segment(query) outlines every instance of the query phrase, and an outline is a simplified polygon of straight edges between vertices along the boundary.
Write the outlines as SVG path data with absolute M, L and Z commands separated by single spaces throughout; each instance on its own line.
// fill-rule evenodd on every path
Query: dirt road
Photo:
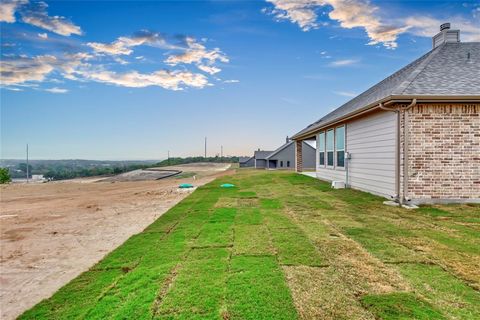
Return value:
M 183 178 L 169 178 L 157 181 L 109 182 L 99 182 L 95 179 L 82 179 L 41 184 L 14 184 L 1 187 L 0 238 L 0 307 L 2 319 L 13 319 L 25 310 L 52 294 L 63 285 L 90 267 L 113 249 L 121 244 L 132 235 L 142 230 L 171 207 L 189 194 L 177 191 L 178 184 L 187 182 L 202 185 L 225 173 L 229 165 L 218 165 L 181 166 L 184 172 L 195 172 L 196 180 L 191 176 Z

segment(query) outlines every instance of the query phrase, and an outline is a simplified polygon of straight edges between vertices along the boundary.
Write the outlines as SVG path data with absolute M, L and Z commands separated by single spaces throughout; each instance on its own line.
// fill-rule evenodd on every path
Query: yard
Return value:
M 148 319 L 376 319 L 480 319 L 480 206 L 466 205 L 424 207 L 413 211 L 382 205 L 383 199 L 353 190 L 331 190 L 328 183 L 293 173 L 239 170 L 235 175 L 222 177 L 198 189 L 140 233 L 132 237 L 89 270 L 72 281 L 53 295 L 22 315 L 21 319 Z M 226 189 L 218 186 L 226 182 L 235 184 L 236 188 Z

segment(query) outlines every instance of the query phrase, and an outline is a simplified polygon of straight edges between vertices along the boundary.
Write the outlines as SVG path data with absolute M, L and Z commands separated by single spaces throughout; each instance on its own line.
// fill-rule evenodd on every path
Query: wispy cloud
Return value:
M 51 93 L 60 94 L 67 93 L 69 90 L 62 88 L 55 87 L 51 88 L 48 88 L 43 90 Z
M 332 61 L 329 65 L 329 66 L 334 67 L 340 67 L 353 65 L 358 63 L 360 61 L 357 59 L 344 59 L 340 60 Z
M 241 81 L 234 79 L 230 79 L 232 80 L 225 80 L 224 83 L 238 83 Z
M 116 55 L 129 55 L 133 52 L 132 48 L 138 46 L 143 45 L 147 45 L 171 49 L 177 47 L 167 43 L 166 39 L 160 33 L 152 32 L 148 30 L 142 30 L 129 37 L 123 36 L 111 43 L 88 42 L 87 45 L 92 48 L 95 52 L 103 54 Z
M 307 31 L 318 28 L 323 24 L 318 21 L 317 10 L 328 6 L 332 8 L 328 15 L 330 19 L 339 22 L 340 26 L 348 29 L 360 27 L 364 29 L 370 39 L 369 44 L 382 44 L 388 48 L 394 48 L 397 46 L 396 41 L 398 35 L 406 30 L 405 27 L 398 26 L 389 22 L 388 23 L 380 19 L 378 12 L 379 8 L 364 0 L 266 0 L 274 5 L 274 9 L 264 11 L 271 14 L 278 20 L 288 20 L 299 25 L 303 31 Z
M 168 56 L 164 63 L 173 66 L 180 64 L 196 64 L 199 69 L 210 74 L 220 73 L 221 69 L 217 67 L 213 67 L 213 64 L 219 61 L 225 63 L 229 62 L 228 57 L 218 48 L 216 48 L 209 50 L 202 44 L 198 42 L 192 37 L 186 37 L 185 41 L 187 48 L 181 53 Z
M 334 94 L 347 97 L 351 97 L 352 98 L 357 96 L 357 94 L 352 92 L 344 91 L 334 91 Z
M 48 34 L 46 33 L 38 33 L 38 36 L 42 39 L 48 39 Z
M 350 29 L 355 28 L 363 28 L 370 40 L 367 44 L 372 45 L 380 44 L 389 49 L 397 48 L 397 37 L 404 33 L 409 33 L 414 35 L 431 37 L 438 32 L 439 25 L 444 22 L 426 15 L 412 16 L 405 16 L 388 14 L 367 0 L 265 0 L 273 4 L 273 8 L 262 10 L 272 15 L 278 20 L 287 20 L 298 25 L 304 31 L 316 29 L 323 25 L 319 20 L 318 11 L 325 8 L 331 8 L 327 15 L 330 19 L 338 22 L 342 28 Z M 460 17 L 447 17 L 454 27 L 461 28 L 465 41 L 478 41 L 480 37 L 480 23 Z M 476 9 L 472 13 L 473 17 L 477 13 Z
M 0 22 L 14 23 L 16 20 L 15 14 L 17 10 L 20 6 L 28 3 L 28 0 L 3 0 L 0 4 Z

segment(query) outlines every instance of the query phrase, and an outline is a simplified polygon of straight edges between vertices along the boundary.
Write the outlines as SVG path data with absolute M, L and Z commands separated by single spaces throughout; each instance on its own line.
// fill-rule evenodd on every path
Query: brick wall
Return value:
M 480 199 L 480 104 L 420 104 L 408 110 L 406 126 L 408 133 L 408 190 L 407 197 L 414 199 L 432 200 L 439 199 Z M 404 135 L 402 135 L 402 148 L 404 141 Z M 405 127 L 402 120 L 402 132 Z
M 302 147 L 302 141 L 300 140 L 296 140 L 295 143 L 295 152 L 296 162 L 295 160 L 296 170 L 298 172 L 302 172 L 303 170 L 303 166 Z

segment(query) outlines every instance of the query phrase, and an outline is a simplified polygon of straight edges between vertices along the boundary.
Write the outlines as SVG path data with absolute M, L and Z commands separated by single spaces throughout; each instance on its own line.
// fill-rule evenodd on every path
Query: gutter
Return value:
M 437 102 L 460 102 L 467 103 L 465 102 L 480 103 L 480 95 L 476 95 L 448 96 L 444 95 L 440 96 L 432 95 L 390 95 L 355 111 L 321 125 L 321 126 L 313 128 L 305 133 L 298 133 L 290 138 L 293 140 L 303 140 L 314 137 L 317 132 L 320 131 L 326 127 L 335 125 L 336 124 L 375 110 L 380 108 L 380 104 L 386 106 L 395 103 L 408 103 L 416 99 L 418 103 Z

